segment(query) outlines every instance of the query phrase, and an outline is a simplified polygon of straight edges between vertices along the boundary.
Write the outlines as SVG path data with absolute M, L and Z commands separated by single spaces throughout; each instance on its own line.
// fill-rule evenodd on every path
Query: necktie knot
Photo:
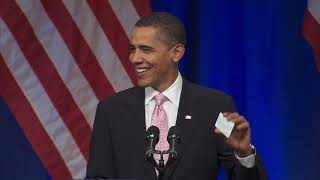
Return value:
M 164 95 L 160 93 L 158 94 L 154 97 L 156 102 L 156 105 L 159 105 L 157 106 L 161 105 L 166 101 L 167 97 Z

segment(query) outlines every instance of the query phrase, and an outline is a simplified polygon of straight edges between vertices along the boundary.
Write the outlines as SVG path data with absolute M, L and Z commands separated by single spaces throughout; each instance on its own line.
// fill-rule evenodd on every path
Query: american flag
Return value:
M 135 85 L 134 69 L 128 61 L 128 43 L 132 27 L 139 17 L 150 12 L 150 2 L 146 0 L 1 0 L 0 7 L 0 94 L 5 100 L 24 132 L 32 147 L 53 179 L 84 178 L 88 159 L 90 136 L 98 101 L 115 93 Z
M 310 44 L 314 50 L 315 54 L 315 57 L 318 70 L 320 71 L 320 0 L 308 0 L 308 8 L 305 14 L 303 25 L 303 33 L 306 39 Z

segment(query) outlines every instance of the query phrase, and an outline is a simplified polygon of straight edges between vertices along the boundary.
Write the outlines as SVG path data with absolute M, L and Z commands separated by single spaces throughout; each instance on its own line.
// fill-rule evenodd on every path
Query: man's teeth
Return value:
M 138 73 L 142 73 L 148 71 L 150 69 L 148 68 L 136 68 L 136 70 Z

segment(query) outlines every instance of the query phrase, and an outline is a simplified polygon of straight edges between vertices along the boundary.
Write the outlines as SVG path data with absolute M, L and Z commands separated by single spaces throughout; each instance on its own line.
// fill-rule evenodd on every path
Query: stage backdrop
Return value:
M 163 0 L 161 1 L 153 1 L 153 10 L 168 11 L 183 19 L 186 27 L 188 36 L 187 45 L 187 53 L 181 65 L 181 71 L 191 80 L 209 87 L 220 89 L 227 92 L 234 97 L 240 113 L 244 115 L 250 122 L 252 130 L 252 143 L 256 145 L 258 151 L 262 157 L 271 180 L 297 180 L 306 179 L 314 180 L 319 179 L 320 168 L 318 155 L 320 151 L 320 117 L 319 113 L 320 107 L 320 71 L 317 67 L 312 48 L 308 45 L 303 36 L 302 29 L 303 20 L 307 7 L 307 0 L 283 0 L 265 1 L 243 0 L 217 0 L 207 1 Z M 313 14 L 320 21 L 320 0 L 311 0 L 308 8 L 313 10 Z M 318 40 L 315 44 L 319 54 L 320 43 L 319 38 L 320 33 L 319 22 L 318 26 L 310 30 Z
M 263 159 L 270 180 L 298 180 L 305 179 L 316 180 L 319 171 L 320 133 L 320 69 L 317 68 L 313 50 L 305 40 L 302 33 L 303 19 L 307 9 L 307 0 L 256 1 L 250 0 L 216 0 L 206 1 L 184 0 L 155 0 L 150 3 L 146 0 L 130 0 L 86 1 L 70 0 L 66 1 L 36 0 L 2 0 L 0 7 L 0 142 L 0 179 L 31 179 L 36 180 L 81 178 L 84 174 L 88 155 L 88 145 L 96 104 L 99 100 L 135 84 L 131 66 L 127 63 L 128 41 L 132 25 L 141 16 L 153 10 L 170 12 L 182 19 L 187 30 L 187 52 L 180 65 L 181 73 L 192 81 L 206 86 L 222 90 L 233 96 L 239 110 L 250 122 L 252 130 L 252 142 Z M 311 0 L 309 8 L 319 20 L 320 5 L 318 0 Z M 312 43 L 316 53 L 320 43 Z M 311 35 L 316 33 L 311 29 Z

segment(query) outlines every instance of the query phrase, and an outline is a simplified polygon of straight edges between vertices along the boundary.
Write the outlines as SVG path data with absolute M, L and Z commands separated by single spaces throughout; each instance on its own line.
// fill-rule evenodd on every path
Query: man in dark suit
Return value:
M 246 180 L 252 180 L 267 179 L 263 166 L 250 141 L 250 126 L 246 119 L 237 113 L 231 97 L 221 92 L 196 85 L 182 78 L 178 70 L 178 64 L 185 51 L 185 31 L 183 26 L 177 18 L 167 13 L 153 13 L 140 19 L 134 27 L 130 41 L 130 62 L 135 66 L 137 75 L 137 86 L 121 92 L 100 102 L 97 109 L 92 136 L 90 151 L 90 156 L 87 168 L 87 178 L 114 178 L 156 180 L 158 172 L 147 160 L 145 154 L 145 141 L 146 131 L 152 124 L 160 127 L 160 149 L 167 146 L 162 140 L 167 134 L 167 129 L 173 125 L 181 128 L 181 142 L 178 147 L 178 158 L 164 173 L 163 179 L 178 180 L 211 180 L 216 179 L 219 166 L 223 167 L 229 179 Z M 235 126 L 230 137 L 226 139 L 214 125 L 220 111 L 230 121 L 234 122 Z M 160 95 L 162 98 L 161 102 L 157 99 Z

